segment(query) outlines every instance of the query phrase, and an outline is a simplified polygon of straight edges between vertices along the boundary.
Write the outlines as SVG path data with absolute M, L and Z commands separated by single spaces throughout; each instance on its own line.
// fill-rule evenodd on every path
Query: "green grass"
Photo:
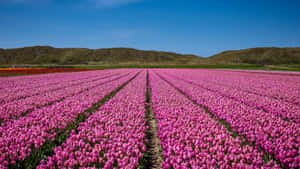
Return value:
M 252 65 L 142 65 L 122 66 L 74 66 L 74 68 L 78 68 L 95 69 L 109 69 L 128 68 L 180 68 L 199 69 L 201 68 L 206 69 L 233 69 L 252 70 L 266 70 L 291 71 L 300 71 L 300 65 L 294 65 L 274 66 L 274 67 L 259 65 L 254 64 Z
M 249 69 L 260 68 L 264 66 L 256 65 L 133 65 L 125 66 L 119 65 L 121 66 L 74 66 L 74 68 L 78 68 L 95 69 L 109 69 L 126 68 L 210 68 L 214 69 L 219 68 L 223 68 L 240 69 Z
M 55 68 L 56 66 L 68 68 L 89 69 L 95 70 L 100 69 L 109 69 L 130 68 L 176 68 L 197 69 L 225 69 L 256 70 L 279 71 L 296 71 L 300 72 L 300 65 L 266 65 L 266 66 L 255 64 L 247 64 L 217 65 L 166 65 L 121 65 L 107 66 L 87 65 L 48 65 L 45 64 L 41 65 L 30 65 L 30 67 L 35 68 Z M 36 75 L 34 74 L 18 74 L 2 75 L 0 72 L 0 77 L 20 76 L 27 75 Z M 9 65 L 0 65 L 0 68 L 5 68 L 10 67 Z

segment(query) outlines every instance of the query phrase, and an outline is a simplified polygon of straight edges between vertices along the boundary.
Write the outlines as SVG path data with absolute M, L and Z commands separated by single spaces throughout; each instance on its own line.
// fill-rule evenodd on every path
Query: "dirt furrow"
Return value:
M 149 72 L 147 72 L 147 85 L 146 102 L 145 106 L 146 110 L 146 115 L 147 125 L 149 128 L 147 129 L 146 134 L 148 142 L 146 143 L 147 147 L 147 150 L 144 155 L 144 165 L 140 168 L 158 169 L 162 169 L 162 164 L 163 160 L 162 156 L 160 140 L 158 135 L 158 131 L 157 122 L 155 115 L 152 108 L 151 95 L 151 89 L 149 79 Z

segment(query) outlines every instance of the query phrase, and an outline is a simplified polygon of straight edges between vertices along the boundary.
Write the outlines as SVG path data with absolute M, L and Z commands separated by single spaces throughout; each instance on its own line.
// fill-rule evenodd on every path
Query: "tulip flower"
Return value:
M 41 164 L 38 168 L 55 167 L 56 164 L 59 168 L 69 167 L 73 167 L 77 165 L 80 167 L 95 166 L 99 164 L 103 165 L 103 168 L 113 168 L 117 166 L 121 168 L 136 168 L 139 164 L 139 159 L 143 158 L 143 152 L 147 150 L 144 144 L 146 128 L 145 117 L 146 87 L 146 72 L 144 71 L 136 78 L 126 86 L 92 115 L 88 117 L 86 121 L 82 123 L 78 129 L 78 133 L 73 133 L 60 148 L 56 148 L 55 153 L 51 159 L 55 159 L 50 164 L 49 160 L 46 164 Z M 123 125 L 120 126 L 120 121 Z

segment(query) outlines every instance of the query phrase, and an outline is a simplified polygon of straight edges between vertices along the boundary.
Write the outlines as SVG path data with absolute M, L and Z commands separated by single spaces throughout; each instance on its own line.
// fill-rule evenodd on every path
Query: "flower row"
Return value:
M 263 154 L 254 149 L 253 147 L 248 145 L 242 146 L 242 143 L 239 137 L 234 138 L 230 132 L 223 126 L 219 124 L 217 120 L 213 119 L 205 110 L 196 105 L 173 87 L 168 84 L 153 73 L 152 73 L 150 77 L 152 92 L 153 109 L 158 121 L 159 135 L 165 159 L 163 164 L 164 168 L 231 168 L 272 168 L 280 168 L 273 160 L 266 164 L 264 163 L 262 158 Z
M 246 136 L 247 139 L 255 144 L 257 149 L 261 148 L 279 160 L 284 166 L 288 166 L 290 168 L 299 168 L 300 160 L 299 150 L 300 140 L 300 128 L 299 124 L 285 121 L 274 115 L 243 104 L 235 100 L 203 88 L 177 79 L 171 76 L 161 75 L 176 87 L 183 91 L 187 95 L 198 103 L 208 108 L 208 110 L 214 114 L 218 119 L 222 119 L 229 123 L 233 129 L 235 131 L 242 135 Z
M 115 76 L 111 75 L 100 78 L 99 77 L 88 80 L 80 81 L 80 83 L 76 83 L 67 87 L 53 91 L 49 91 L 41 94 L 26 98 L 13 101 L 3 105 L 0 108 L 0 119 L 2 122 L 9 121 L 21 116 L 23 113 L 37 109 L 40 107 L 46 106 L 50 104 L 52 104 L 57 101 L 63 100 L 63 99 L 83 92 L 86 90 L 91 89 L 97 86 L 110 81 L 121 77 L 125 75 L 126 74 L 122 74 L 119 76 Z
M 71 76 L 59 77 L 45 77 L 38 79 L 32 80 L 36 82 L 36 84 L 29 83 L 32 81 L 30 81 L 20 79 L 14 83 L 18 86 L 12 87 L 10 87 L 2 90 L 3 95 L 0 96 L 0 105 L 11 102 L 18 99 L 32 96 L 61 89 L 70 86 L 86 81 L 92 78 L 98 77 L 98 78 L 106 74 L 103 72 L 91 72 L 90 74 L 86 74 L 82 76 L 81 73 L 77 74 L 78 73 L 73 73 L 75 74 Z M 22 81 L 25 81 L 25 85 L 24 82 Z
M 271 97 L 259 95 L 249 92 L 241 90 L 233 86 L 223 85 L 224 82 L 222 82 L 222 85 L 212 82 L 206 78 L 201 76 L 197 76 L 196 72 L 185 73 L 184 76 L 176 76 L 176 74 L 172 72 L 171 74 L 174 75 L 180 79 L 194 84 L 198 86 L 217 93 L 226 97 L 228 97 L 241 102 L 242 103 L 256 108 L 261 109 L 269 113 L 271 113 L 284 119 L 290 120 L 295 122 L 300 123 L 300 106 L 278 99 Z M 244 88 L 247 88 L 253 84 L 249 83 L 244 85 Z M 214 75 L 217 76 L 219 75 Z
M 98 86 L 89 90 L 85 91 L 81 94 L 66 98 L 64 101 L 55 103 L 51 105 L 31 112 L 25 116 L 6 124 L 0 127 L 0 165 L 8 166 L 9 161 L 12 165 L 19 161 L 24 160 L 26 157 L 31 155 L 34 149 L 38 150 L 47 140 L 51 141 L 55 141 L 55 136 L 69 124 L 74 122 L 78 115 L 85 112 L 86 110 L 91 108 L 106 96 L 117 89 L 123 84 L 133 77 L 137 72 L 132 70 L 129 75 L 121 78 Z
M 180 71 L 172 71 L 183 75 L 186 76 L 192 75 L 192 77 L 197 78 L 201 78 L 207 82 L 216 84 L 241 90 L 247 92 L 263 96 L 268 96 L 266 97 L 275 98 L 287 102 L 300 105 L 300 98 L 299 100 L 300 92 L 300 76 L 282 75 L 277 75 L 273 73 L 267 74 L 262 74 L 251 72 L 253 73 L 242 72 L 238 72 L 226 70 L 197 70 L 191 71 L 193 70 L 184 71 L 178 70 Z
M 0 82 L 1 82 L 0 86 L 0 90 L 9 90 L 14 91 L 20 89 L 26 89 L 30 87 L 31 86 L 38 87 L 44 85 L 49 85 L 54 84 L 58 82 L 64 81 L 68 81 L 68 79 L 73 78 L 69 75 L 74 75 L 74 72 L 70 73 L 59 73 L 47 74 L 22 76 L 4 77 L 0 78 Z M 91 75 L 92 74 L 97 75 L 96 71 L 90 71 L 88 72 L 76 72 L 75 74 L 82 77 L 87 77 Z M 98 73 L 100 72 L 99 70 Z
M 143 157 L 143 152 L 147 149 L 144 143 L 145 139 L 146 124 L 145 119 L 145 110 L 144 106 L 145 102 L 146 84 L 146 75 L 143 71 L 139 76 L 132 81 L 120 91 L 97 111 L 78 127 L 78 132 L 72 131 L 70 138 L 60 146 L 55 149 L 55 154 L 46 161 L 42 161 L 40 166 L 37 168 L 74 168 L 87 167 L 104 168 L 109 169 L 114 167 L 130 169 L 137 168 L 139 164 L 139 159 Z

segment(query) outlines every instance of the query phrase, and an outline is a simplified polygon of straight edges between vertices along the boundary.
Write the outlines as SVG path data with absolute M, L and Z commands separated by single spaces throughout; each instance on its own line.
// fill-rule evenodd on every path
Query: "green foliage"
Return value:
M 268 48 L 253 48 L 241 50 L 228 51 L 220 53 L 209 58 L 208 59 L 211 63 L 226 64 L 230 63 L 241 64 L 254 64 L 269 65 L 290 64 L 300 64 L 300 48 L 280 48 L 270 47 Z
M 198 63 L 202 58 L 194 55 L 183 55 L 175 53 L 170 52 L 148 51 L 138 50 L 130 48 L 118 48 L 100 49 L 92 50 L 94 49 L 78 48 L 55 48 L 48 46 L 36 46 L 32 47 L 29 47 L 13 49 L 0 49 L 0 64 L 4 65 L 5 64 L 58 64 L 65 65 L 82 64 L 86 64 L 91 63 L 99 65 L 104 64 L 112 65 L 121 64 L 129 65 L 136 64 L 178 64 L 187 64 Z
M 1 67 L 6 67 L 14 65 L 26 65 L 30 67 L 69 67 L 95 69 L 126 68 L 218 68 L 241 69 L 252 69 L 275 70 L 300 71 L 300 48 L 277 48 L 273 47 L 267 48 L 254 48 L 239 50 L 226 51 L 207 58 L 203 58 L 195 55 L 184 55 L 170 52 L 137 50 L 130 48 L 107 48 L 101 49 L 73 48 L 55 48 L 47 46 L 35 46 L 33 47 L 29 47 L 13 49 L 0 49 L 0 63 Z

